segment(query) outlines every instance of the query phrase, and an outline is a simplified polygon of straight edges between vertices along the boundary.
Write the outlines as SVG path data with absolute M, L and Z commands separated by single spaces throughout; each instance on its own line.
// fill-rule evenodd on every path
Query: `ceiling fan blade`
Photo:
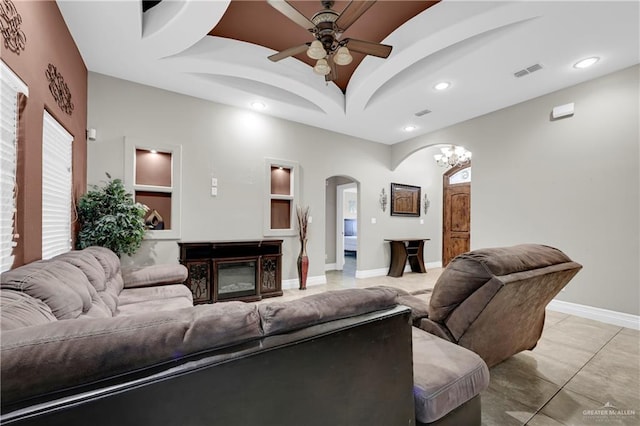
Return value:
M 275 54 L 269 56 L 268 59 L 274 62 L 284 59 L 288 57 L 296 55 L 306 51 L 308 48 L 308 44 L 301 45 L 289 48 Z
M 335 22 L 335 26 L 340 30 L 337 32 L 344 32 L 348 28 L 365 12 L 377 1 L 371 0 L 369 1 L 351 1 L 342 12 Z
M 297 24 L 310 31 L 312 31 L 316 26 L 306 17 L 289 3 L 284 0 L 266 0 L 270 5 L 284 15 Z
M 349 50 L 356 52 L 362 53 L 383 58 L 387 58 L 392 50 L 392 46 L 377 43 L 354 39 L 344 39 L 345 43 Z
M 330 82 L 328 81 L 333 81 L 337 79 L 337 70 L 335 62 L 333 60 L 333 56 L 329 55 L 326 59 L 329 65 L 331 70 L 329 74 L 325 75 L 325 81 Z

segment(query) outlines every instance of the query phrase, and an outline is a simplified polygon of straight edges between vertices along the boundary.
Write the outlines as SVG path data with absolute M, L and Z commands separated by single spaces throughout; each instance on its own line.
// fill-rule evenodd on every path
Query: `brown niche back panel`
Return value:
M 135 180 L 136 185 L 148 185 L 166 187 L 172 187 L 172 154 L 161 152 L 152 153 L 151 151 L 142 149 L 136 149 L 136 157 Z
M 286 195 L 290 195 L 291 189 L 291 169 L 271 166 L 271 194 Z
M 291 226 L 291 200 L 271 200 L 271 229 L 289 229 Z
M 144 191 L 135 191 L 135 201 L 146 205 L 149 209 L 145 216 L 145 219 L 149 218 L 149 215 L 152 214 L 153 210 L 157 211 L 162 218 L 163 224 L 162 228 L 159 227 L 155 229 L 162 229 L 166 230 L 171 229 L 171 194 L 167 193 Z

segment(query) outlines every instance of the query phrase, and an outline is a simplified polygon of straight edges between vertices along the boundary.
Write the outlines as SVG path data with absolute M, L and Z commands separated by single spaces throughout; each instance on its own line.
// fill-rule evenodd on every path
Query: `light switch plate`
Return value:
M 376 224 L 377 221 L 376 218 L 371 218 L 371 222 L 372 224 Z
M 211 196 L 217 196 L 218 192 L 218 191 L 217 187 L 212 187 L 211 190 Z
M 213 187 L 217 187 L 218 183 L 218 182 L 217 178 L 211 178 L 211 186 Z

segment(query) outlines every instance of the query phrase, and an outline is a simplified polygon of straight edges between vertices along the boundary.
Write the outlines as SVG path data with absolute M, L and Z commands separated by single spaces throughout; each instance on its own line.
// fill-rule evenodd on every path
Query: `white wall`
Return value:
M 432 133 L 392 147 L 392 164 L 398 164 L 410 153 L 434 143 L 463 144 L 473 152 L 473 170 L 471 220 L 471 248 L 509 245 L 528 242 L 547 244 L 559 248 L 585 267 L 558 297 L 562 300 L 636 315 L 640 314 L 640 223 L 639 82 L 640 66 L 630 68 Z M 549 120 L 552 107 L 575 101 L 575 116 L 554 121 Z
M 360 248 L 358 268 L 362 270 L 375 270 L 388 267 L 389 250 L 383 238 L 426 234 L 428 229 L 416 219 L 391 217 L 379 209 L 378 197 L 382 187 L 389 191 L 390 182 L 423 186 L 429 179 L 421 174 L 422 164 L 410 164 L 392 172 L 389 167 L 390 147 L 324 130 L 125 81 L 90 72 L 89 82 L 88 127 L 97 129 L 98 139 L 88 144 L 88 184 L 96 184 L 105 179 L 104 173 L 108 172 L 115 178 L 124 178 L 124 136 L 142 142 L 182 145 L 183 172 L 182 181 L 182 241 L 191 241 L 263 238 L 263 215 L 265 191 L 264 158 L 274 158 L 298 162 L 300 166 L 301 205 L 309 205 L 313 220 L 309 232 L 310 277 L 324 275 L 325 255 L 325 180 L 332 176 L 348 176 L 360 182 Z M 177 262 L 178 252 L 176 241 L 146 241 L 135 258 L 124 260 L 136 263 Z M 300 244 L 294 236 L 284 240 L 283 279 L 296 279 L 296 259 Z M 210 177 L 218 178 L 218 197 L 210 197 Z M 425 260 L 437 260 L 429 249 Z M 371 218 L 378 219 L 376 224 L 371 224 Z

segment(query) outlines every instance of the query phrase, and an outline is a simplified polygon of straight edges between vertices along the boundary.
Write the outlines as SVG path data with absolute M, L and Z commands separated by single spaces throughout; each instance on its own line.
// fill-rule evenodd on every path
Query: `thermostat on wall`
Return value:
M 570 103 L 562 105 L 553 108 L 552 113 L 552 118 L 555 118 L 553 119 L 569 116 L 574 114 L 574 103 Z

